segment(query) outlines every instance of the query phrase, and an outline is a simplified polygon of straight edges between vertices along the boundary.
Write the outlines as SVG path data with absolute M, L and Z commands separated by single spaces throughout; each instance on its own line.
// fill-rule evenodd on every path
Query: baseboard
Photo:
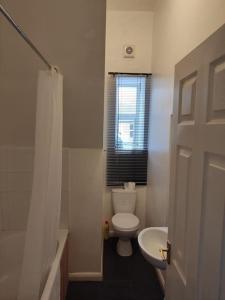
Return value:
M 69 273 L 69 280 L 72 281 L 102 281 L 103 279 L 103 277 L 102 272 L 77 272 L 73 273 Z
M 161 270 L 156 268 L 157 275 L 161 286 L 164 291 L 165 291 L 165 280 Z

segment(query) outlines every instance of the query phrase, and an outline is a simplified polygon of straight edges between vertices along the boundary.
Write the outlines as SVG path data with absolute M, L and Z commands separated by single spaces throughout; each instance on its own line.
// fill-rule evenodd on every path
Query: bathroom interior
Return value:
M 176 300 L 185 299 L 208 300 L 225 299 L 225 114 L 225 0 L 70 0 L 66 1 L 0 0 L 0 300 L 103 300 Z

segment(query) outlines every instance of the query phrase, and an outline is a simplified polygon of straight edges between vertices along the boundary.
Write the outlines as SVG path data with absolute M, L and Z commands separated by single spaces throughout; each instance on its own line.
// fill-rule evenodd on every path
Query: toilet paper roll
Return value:
M 128 190 L 135 190 L 135 184 L 136 186 L 135 182 L 126 182 L 128 183 L 124 183 L 124 188 Z

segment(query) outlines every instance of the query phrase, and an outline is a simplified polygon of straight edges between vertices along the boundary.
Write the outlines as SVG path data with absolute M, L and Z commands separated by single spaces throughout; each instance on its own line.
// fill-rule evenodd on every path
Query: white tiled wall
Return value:
M 68 213 L 69 193 L 70 193 L 69 186 L 69 149 L 65 148 L 63 150 L 63 154 L 62 173 L 62 196 L 61 209 L 61 213 L 60 228 L 65 229 L 69 228 L 68 227 Z
M 103 175 L 103 154 L 101 149 L 64 149 L 63 150 L 62 198 L 60 228 L 70 228 L 70 260 L 69 267 L 71 273 L 78 272 L 88 272 L 86 271 L 101 273 L 102 247 L 102 221 Z M 0 147 L 0 230 L 11 231 L 25 230 L 28 216 L 32 185 L 34 148 L 18 147 Z
M 69 149 L 69 183 L 70 189 L 69 210 L 69 232 L 70 236 L 69 245 L 69 272 L 72 273 L 87 273 L 85 272 L 102 273 L 102 220 L 103 188 L 103 153 L 102 149 L 85 148 Z
M 31 147 L 19 147 L 1 146 L 0 149 L 0 230 L 25 230 L 27 222 L 32 187 L 33 167 L 34 149 Z M 62 194 L 61 228 L 68 228 L 68 197 L 69 193 L 68 176 L 68 149 L 63 149 L 63 171 Z
M 0 228 L 3 230 L 24 230 L 26 227 L 32 185 L 33 165 L 33 154 L 34 156 L 33 148 L 29 147 L 18 147 L 2 146 L 0 149 Z

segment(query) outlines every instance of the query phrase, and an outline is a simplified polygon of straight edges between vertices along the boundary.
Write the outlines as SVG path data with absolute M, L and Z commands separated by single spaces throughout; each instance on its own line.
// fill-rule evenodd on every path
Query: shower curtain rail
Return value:
M 3 6 L 0 3 L 0 10 L 3 15 L 8 21 L 16 30 L 19 34 L 31 48 L 39 57 L 50 70 L 52 66 L 51 65 L 48 61 L 41 53 L 36 47 L 33 43 L 22 30 L 16 23 L 14 20 Z

